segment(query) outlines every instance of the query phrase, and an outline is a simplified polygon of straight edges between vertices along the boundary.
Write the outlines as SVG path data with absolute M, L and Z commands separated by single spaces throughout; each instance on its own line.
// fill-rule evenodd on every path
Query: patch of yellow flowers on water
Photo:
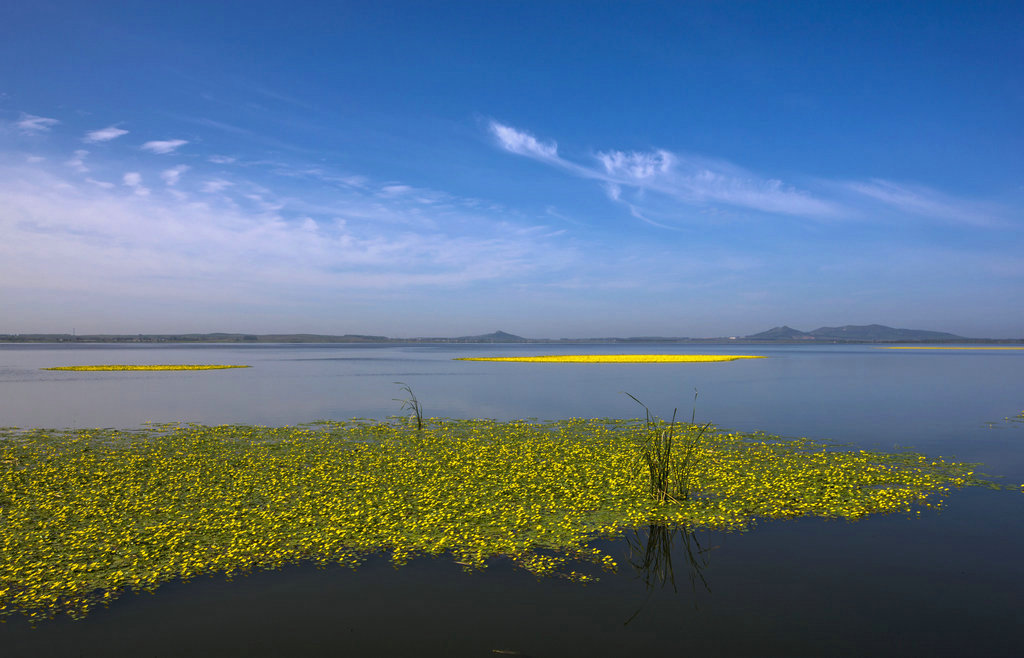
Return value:
M 686 354 L 603 354 L 601 355 L 555 355 L 512 357 L 462 357 L 454 360 L 546 363 L 550 362 L 557 363 L 664 363 L 687 362 L 720 362 L 744 359 L 767 358 L 763 356 L 714 354 L 710 355 Z
M 302 560 L 355 566 L 369 554 L 386 550 L 399 565 L 415 554 L 449 554 L 468 569 L 483 568 L 490 557 L 503 556 L 534 573 L 587 581 L 595 570 L 617 568 L 615 559 L 588 544 L 650 523 L 683 524 L 691 528 L 743 529 L 758 518 L 777 519 L 811 515 L 855 519 L 873 513 L 906 512 L 953 487 L 980 484 L 969 465 L 928 459 L 922 455 L 843 450 L 808 440 L 709 431 L 698 444 L 689 500 L 659 505 L 650 494 L 649 476 L 640 467 L 641 446 L 651 430 L 640 420 L 574 419 L 552 422 L 428 419 L 421 431 L 405 420 L 321 422 L 296 427 L 163 425 L 141 430 L 89 429 L 61 430 L 0 428 L 0 617 L 15 613 L 43 619 L 63 610 L 75 617 L 129 589 L 151 590 L 170 580 L 280 566 Z
M 239 368 L 247 368 L 252 366 L 244 365 L 186 364 L 166 364 L 162 365 L 95 365 L 54 367 L 42 368 L 42 370 L 65 371 L 167 371 L 190 370 L 205 370 Z

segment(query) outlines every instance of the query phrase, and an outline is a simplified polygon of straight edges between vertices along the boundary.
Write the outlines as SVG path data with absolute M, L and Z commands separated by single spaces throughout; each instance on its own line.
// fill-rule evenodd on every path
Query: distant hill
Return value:
M 803 332 L 786 326 L 776 327 L 767 331 L 747 336 L 750 340 L 812 340 L 886 342 L 911 341 L 946 341 L 967 340 L 963 337 L 949 333 L 923 330 L 894 328 L 873 323 L 872 325 L 848 325 L 836 327 L 821 327 L 809 332 Z
M 67 342 L 90 343 L 280 343 L 342 343 L 385 342 L 393 340 L 383 336 L 346 334 L 341 336 L 335 335 L 303 334 L 266 334 L 262 335 L 231 333 L 190 333 L 187 334 L 0 334 L 0 342 Z
M 496 342 L 500 343 L 519 342 L 529 342 L 529 340 L 522 337 L 499 330 L 488 334 L 472 336 L 465 336 L 453 339 L 461 342 Z
M 814 339 L 812 335 L 792 328 L 787 326 L 775 327 L 769 330 L 745 337 L 756 340 L 785 340 L 808 339 Z
M 957 340 L 965 338 L 949 333 L 932 331 L 894 328 L 876 324 L 859 326 L 849 325 L 838 327 L 823 327 L 809 332 L 817 338 L 834 339 L 844 339 L 878 341 L 909 340 Z
M 597 343 L 617 343 L 640 344 L 645 343 L 714 344 L 728 342 L 733 344 L 747 342 L 753 344 L 775 341 L 782 342 L 919 342 L 923 341 L 985 343 L 1005 342 L 1024 343 L 1024 339 L 967 338 L 944 332 L 893 328 L 877 324 L 873 325 L 849 325 L 837 327 L 822 327 L 808 333 L 788 326 L 779 326 L 763 332 L 743 337 L 694 338 L 690 337 L 657 337 L 651 336 L 562 339 L 526 338 L 500 330 L 487 334 L 456 337 L 434 337 L 392 338 L 384 336 L 356 334 L 334 335 L 310 334 L 243 334 L 239 333 L 139 334 L 126 335 L 112 334 L 0 334 L 0 343 L 247 343 L 518 343 L 578 344 Z

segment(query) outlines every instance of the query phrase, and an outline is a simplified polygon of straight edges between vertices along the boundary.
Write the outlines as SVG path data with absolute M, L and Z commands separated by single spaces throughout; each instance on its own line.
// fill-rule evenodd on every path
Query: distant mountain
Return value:
M 785 340 L 808 339 L 813 339 L 812 335 L 792 328 L 787 326 L 775 327 L 769 330 L 745 337 L 749 339 L 760 340 Z
M 78 335 L 72 334 L 0 334 L 0 343 L 61 343 L 66 342 L 89 343 L 434 343 L 534 343 L 567 344 L 610 343 L 638 344 L 647 343 L 712 344 L 728 342 L 733 344 L 747 342 L 754 344 L 773 341 L 786 342 L 911 342 L 918 341 L 988 343 L 1007 342 L 1024 343 L 1024 339 L 967 338 L 942 332 L 893 328 L 881 325 L 848 325 L 839 327 L 822 327 L 810 332 L 804 332 L 788 326 L 779 326 L 763 332 L 743 337 L 692 338 L 684 337 L 655 337 L 651 336 L 562 339 L 526 338 L 499 330 L 488 334 L 457 337 L 390 338 L 385 336 L 354 334 L 336 335 L 306 334 L 257 334 L 223 333 L 197 334 L 135 334 L 131 335 L 109 334 Z
M 872 325 L 848 325 L 837 327 L 822 327 L 809 332 L 803 332 L 786 326 L 776 327 L 767 331 L 747 336 L 750 340 L 814 340 L 884 342 L 913 341 L 948 341 L 965 340 L 964 337 L 944 332 L 894 328 L 873 323 Z
M 840 339 L 878 341 L 922 340 L 958 340 L 964 337 L 949 333 L 932 331 L 894 328 L 876 324 L 859 326 L 849 325 L 838 327 L 823 327 L 810 332 L 815 337 L 821 339 Z
M 511 342 L 528 342 L 528 339 L 499 330 L 488 334 L 472 336 L 465 336 L 454 339 L 461 342 L 498 342 L 502 343 Z

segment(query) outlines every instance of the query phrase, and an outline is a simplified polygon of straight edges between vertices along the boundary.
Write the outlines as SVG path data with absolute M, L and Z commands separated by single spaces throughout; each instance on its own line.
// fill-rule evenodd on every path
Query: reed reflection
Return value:
M 710 594 L 711 589 L 704 573 L 709 563 L 708 555 L 713 548 L 702 546 L 695 532 L 684 526 L 669 526 L 662 524 L 651 524 L 644 530 L 636 530 L 626 537 L 629 550 L 628 561 L 645 585 L 647 596 L 642 604 L 623 625 L 627 625 L 637 617 L 650 600 L 654 591 L 670 584 L 674 593 L 678 593 L 673 559 L 676 546 L 686 562 L 687 574 L 691 591 L 694 595 L 694 605 L 697 605 L 698 586 Z

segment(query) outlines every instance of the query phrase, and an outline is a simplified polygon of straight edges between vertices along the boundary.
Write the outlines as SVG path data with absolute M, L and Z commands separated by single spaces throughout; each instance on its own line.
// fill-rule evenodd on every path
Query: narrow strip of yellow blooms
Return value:
M 720 362 L 746 359 L 767 358 L 762 356 L 750 355 L 726 355 L 720 354 L 710 355 L 688 354 L 619 354 L 617 355 L 553 355 L 514 357 L 462 357 L 454 360 L 479 361 L 524 362 L 544 363 L 548 362 L 563 363 L 664 363 L 687 362 Z
M 166 364 L 162 365 L 98 365 L 54 367 L 42 368 L 42 370 L 69 371 L 166 371 L 189 370 L 204 370 L 238 368 L 247 368 L 252 367 L 247 365 L 189 364 Z

